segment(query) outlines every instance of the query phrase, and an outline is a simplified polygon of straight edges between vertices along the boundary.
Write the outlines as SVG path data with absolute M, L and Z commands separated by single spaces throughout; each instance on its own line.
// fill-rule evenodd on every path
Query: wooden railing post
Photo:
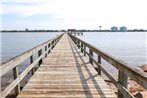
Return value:
M 74 39 L 74 43 L 76 44 L 76 38 L 72 38 Z
M 123 73 L 120 71 L 119 70 L 118 81 L 123 87 L 127 88 L 128 80 L 128 76 Z M 118 98 L 126 98 L 121 91 L 118 90 Z
M 73 39 L 75 44 L 76 44 L 76 38 L 71 38 Z
M 13 68 L 13 76 L 15 80 L 19 75 L 19 72 L 18 67 L 14 67 L 16 68 Z M 15 88 L 15 93 L 17 96 L 20 92 L 20 84 L 19 82 Z
M 38 56 L 39 58 L 42 54 L 42 50 L 41 48 L 38 52 Z M 42 59 L 40 59 L 39 62 L 39 67 L 41 65 L 42 61 Z
M 33 62 L 33 56 L 34 55 L 30 56 L 30 64 L 34 63 Z M 31 74 L 33 75 L 35 71 L 34 67 L 33 69 L 32 67 Z
M 47 50 L 47 46 L 45 46 L 45 52 L 48 51 Z M 47 53 L 46 52 L 45 55 L 45 57 L 47 57 Z
M 79 39 L 79 50 L 81 47 L 80 43 L 81 44 L 80 40 Z
M 80 41 L 78 39 L 78 47 L 80 50 Z
M 91 57 L 93 57 L 93 51 L 89 48 L 89 55 L 91 55 L 89 56 L 89 61 L 93 65 L 93 62 Z M 90 56 L 92 56 L 90 57 Z
M 77 46 L 79 49 L 79 40 L 77 40 Z
M 79 41 L 77 39 L 77 43 L 76 41 L 77 44 L 77 48 L 78 47 Z
M 1 75 L 0 73 L 0 77 L 2 77 L 6 74 L 12 71 L 12 78 L 14 78 L 13 81 L 0 92 L 0 96 L 3 98 L 6 98 L 12 91 L 13 89 L 15 92 L 17 96 L 19 94 L 21 89 L 20 87 L 21 85 L 20 86 L 20 81 L 22 81 L 27 75 L 31 73 L 32 75 L 35 71 L 35 65 L 40 65 L 42 63 L 43 59 L 43 57 L 45 53 L 41 53 L 44 52 L 44 47 L 46 52 L 49 50 L 48 47 L 52 48 L 49 45 L 47 48 L 47 44 L 50 45 L 48 44 L 49 42 L 51 46 L 51 42 L 55 43 L 60 39 L 62 35 L 58 36 L 60 37 L 56 37 L 54 38 L 54 42 L 51 40 L 49 40 L 29 50 L 25 52 L 20 55 L 15 57 L 10 60 L 8 60 L 8 61 L 1 64 L 0 65 L 0 70 L 2 70 Z M 19 74 L 19 65 L 21 65 L 27 60 L 28 62 L 28 59 L 30 64 Z M 38 57 L 35 59 L 33 58 L 36 53 Z
M 76 38 L 75 43 L 78 47 L 78 40 Z
M 57 41 L 53 40 L 53 47 L 52 50 L 55 46 L 56 42 Z
M 52 41 L 51 44 L 51 49 L 53 49 L 54 48 L 53 43 L 54 45 L 54 41 Z
M 48 50 L 49 48 L 48 53 L 49 55 L 50 51 L 50 42 L 48 45 Z
M 84 48 L 84 51 L 87 50 L 86 53 L 89 57 L 89 61 L 90 63 L 94 63 L 99 66 L 95 69 L 97 70 L 99 75 L 103 74 L 101 73 L 103 72 L 114 84 L 118 89 L 118 93 L 117 97 L 120 98 L 134 98 L 134 97 L 131 93 L 127 88 L 128 80 L 128 76 L 134 81 L 146 89 L 147 87 L 147 80 L 146 75 L 139 70 L 135 70 L 137 69 L 133 67 L 126 63 L 122 62 L 122 61 L 117 59 L 110 55 L 102 51 L 90 44 L 78 38 L 71 35 L 70 35 L 74 40 L 76 39 L 77 44 L 76 44 L 78 47 L 78 41 L 82 42 L 84 45 L 85 48 L 86 45 L 86 49 Z M 114 77 L 110 74 L 109 73 L 105 68 L 106 67 L 103 67 L 101 63 L 102 63 L 102 60 L 104 60 L 113 66 L 118 69 L 119 73 L 118 78 L 118 80 L 114 79 L 116 78 Z M 98 55 L 98 56 L 97 60 L 93 59 L 93 52 Z
M 81 41 L 81 51 L 83 54 L 83 43 Z
M 101 57 L 102 56 L 98 55 L 98 62 L 101 66 Z M 101 75 L 101 69 L 99 65 L 98 68 L 98 74 Z
M 86 45 L 84 43 L 84 56 L 86 56 Z

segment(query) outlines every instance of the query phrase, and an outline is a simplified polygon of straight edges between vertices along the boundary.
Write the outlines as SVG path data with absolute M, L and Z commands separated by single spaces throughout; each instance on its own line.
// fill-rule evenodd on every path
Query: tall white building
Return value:
M 118 27 L 113 26 L 112 28 L 111 26 L 111 32 L 117 32 L 118 31 Z
M 123 26 L 119 28 L 121 29 L 118 31 L 122 32 L 126 32 L 127 31 L 127 27 Z

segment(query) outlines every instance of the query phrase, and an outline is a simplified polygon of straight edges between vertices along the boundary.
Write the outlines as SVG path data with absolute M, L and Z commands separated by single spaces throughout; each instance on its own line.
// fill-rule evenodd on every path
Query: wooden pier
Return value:
M 81 56 L 75 48 L 72 43 L 69 42 L 71 41 L 68 37 L 66 33 L 60 40 L 55 47 L 48 57 L 46 58 L 35 73 L 21 92 L 18 96 L 18 98 L 30 98 L 34 97 L 41 98 L 52 98 L 50 97 L 60 98 L 64 97 L 71 98 L 69 97 L 76 98 L 84 98 L 89 97 L 100 98 L 104 97 L 109 98 L 114 98 L 115 96 L 110 89 L 106 84 L 103 79 L 99 76 L 93 67 L 88 64 L 85 63 L 87 62 L 82 61 Z
M 13 70 L 14 75 L 14 79 L 1 93 L 1 98 L 7 97 L 14 88 L 17 95 L 17 98 L 74 98 L 129 98 L 135 98 L 127 89 L 127 81 L 129 77 L 141 85 L 146 89 L 147 87 L 147 76 L 143 73 L 118 60 L 111 56 L 105 53 L 91 45 L 74 36 L 70 34 L 64 33 L 26 52 L 4 63 L 0 66 L 1 72 L 1 77 L 11 70 Z M 113 78 L 104 68 L 101 61 L 102 59 L 107 61 L 111 64 L 118 69 L 119 72 L 118 81 Z M 118 94 L 116 95 L 109 87 L 101 76 L 101 71 L 115 84 L 118 89 Z M 30 65 L 21 73 L 19 73 L 18 68 L 19 64 L 23 62 L 26 58 L 30 58 Z M 20 92 L 20 82 L 28 73 L 32 73 L 32 76 L 22 90 Z M 38 55 L 37 59 L 32 58 L 35 53 L 39 54 Z M 97 54 L 97 58 L 94 57 L 94 53 Z M 37 70 L 34 68 L 37 67 Z M 43 51 L 44 48 L 44 53 Z
M 80 36 L 81 35 L 82 37 L 83 33 L 84 32 L 69 32 L 69 34 L 71 34 L 75 36 L 77 35 Z

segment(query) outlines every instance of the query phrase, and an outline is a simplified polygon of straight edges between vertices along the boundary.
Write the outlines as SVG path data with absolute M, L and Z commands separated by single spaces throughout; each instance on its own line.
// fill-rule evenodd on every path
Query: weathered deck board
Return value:
M 58 98 L 64 97 L 69 98 L 69 97 L 76 98 L 92 98 L 90 97 L 97 98 L 116 98 L 115 94 L 111 91 L 107 84 L 104 81 L 97 73 L 93 67 L 89 63 L 82 60 L 84 57 L 79 54 L 79 52 L 70 41 L 68 37 L 68 35 L 64 34 L 53 50 L 46 59 L 45 58 L 42 64 L 31 78 L 18 96 L 17 98 L 53 98 L 51 97 Z

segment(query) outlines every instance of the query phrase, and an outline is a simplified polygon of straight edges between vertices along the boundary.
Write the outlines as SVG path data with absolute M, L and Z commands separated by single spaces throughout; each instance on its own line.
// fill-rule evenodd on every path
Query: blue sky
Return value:
M 136 28 L 140 28 L 147 29 L 147 18 L 146 10 L 147 8 L 146 3 L 147 5 L 146 0 L 3 0 L 2 3 L 2 9 L 1 13 L 2 19 L 2 29 L 23 29 L 27 28 L 32 29 L 65 29 L 69 28 L 84 29 L 99 29 L 100 24 L 101 25 L 103 30 L 104 29 L 110 29 L 111 26 L 126 26 L 131 29 Z

